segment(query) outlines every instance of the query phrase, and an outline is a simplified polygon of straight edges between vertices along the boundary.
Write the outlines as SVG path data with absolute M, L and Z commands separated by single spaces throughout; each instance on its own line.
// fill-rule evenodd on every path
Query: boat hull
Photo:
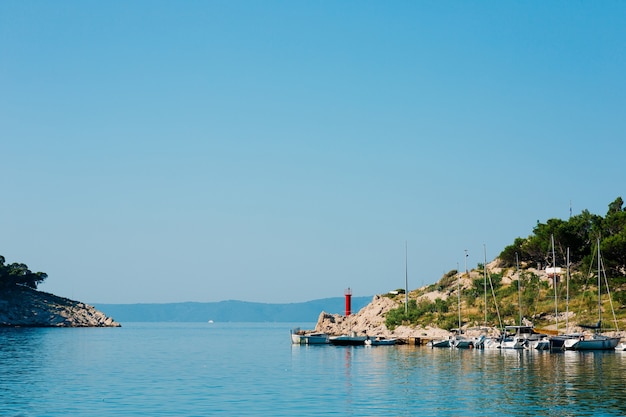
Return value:
M 316 334 L 300 334 L 292 333 L 291 336 L 292 344 L 308 345 L 329 344 L 329 336 L 325 334 L 320 333 Z
M 449 339 L 446 339 L 442 340 L 432 340 L 428 342 L 427 346 L 431 347 L 432 348 L 449 348 L 450 346 L 450 341 Z
M 340 346 L 361 346 L 365 345 L 365 341 L 367 340 L 367 336 L 336 336 L 329 339 L 330 344 Z
M 592 338 L 586 339 L 581 338 L 577 339 L 568 339 L 564 341 L 564 350 L 576 350 L 580 351 L 587 350 L 614 350 L 619 343 L 621 339 L 617 337 L 597 336 L 593 336 Z
M 565 350 L 565 342 L 569 340 L 573 342 L 568 342 L 571 344 L 580 339 L 581 335 L 577 334 L 562 334 L 564 335 L 553 336 L 549 338 L 550 346 L 550 350 L 555 351 L 561 350 Z
M 388 346 L 395 345 L 396 343 L 396 339 L 367 339 L 366 338 L 365 345 L 374 346 Z
M 473 349 L 475 346 L 475 341 L 472 339 L 467 339 L 463 338 L 461 339 L 454 339 L 450 341 L 450 345 L 455 348 L 460 349 Z
M 515 337 L 516 338 L 508 338 L 502 341 L 500 345 L 501 350 L 502 349 L 525 349 L 527 345 L 527 340 L 523 338 L 519 338 Z

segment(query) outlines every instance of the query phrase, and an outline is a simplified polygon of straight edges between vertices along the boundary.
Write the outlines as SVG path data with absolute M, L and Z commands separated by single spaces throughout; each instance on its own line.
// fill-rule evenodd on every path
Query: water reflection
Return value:
M 228 327 L 207 329 L 173 324 L 122 328 L 113 330 L 0 329 L 0 415 L 311 415 L 315 413 L 359 416 L 381 414 L 400 416 L 426 415 L 475 416 L 515 415 L 520 416 L 626 416 L 626 407 L 618 400 L 625 397 L 626 352 L 573 352 L 553 353 L 532 351 L 431 349 L 411 346 L 375 347 L 290 346 L 282 330 Z
M 443 414 L 473 416 L 487 415 L 546 416 L 626 415 L 626 405 L 619 401 L 626 393 L 626 356 L 616 352 L 569 352 L 555 353 L 520 350 L 481 350 L 429 349 L 404 346 L 350 349 L 343 350 L 344 393 L 346 397 L 345 410 L 349 415 L 365 404 L 378 410 L 390 397 L 396 410 L 417 410 L 424 415 L 439 415 Z
M 36 394 L 28 390 L 37 379 L 36 372 L 42 365 L 42 356 L 45 354 L 42 345 L 41 333 L 37 329 L 23 328 L 1 328 L 0 333 L 0 396 L 3 400 L 3 409 L 7 412 L 12 413 L 23 408 L 29 409 L 31 405 L 31 395 Z M 20 358 L 19 362 L 16 358 Z
M 544 352 L 516 350 L 479 351 L 398 347 L 386 352 L 395 352 L 395 355 L 386 355 L 387 381 L 399 391 L 388 394 L 407 399 L 407 412 L 414 406 L 437 414 L 458 415 L 492 415 L 496 414 L 530 416 L 541 415 L 560 416 L 601 415 L 626 415 L 626 406 L 617 400 L 625 396 L 624 381 L 626 356 L 615 352 L 567 352 L 555 354 Z M 384 365 L 374 362 L 378 368 Z M 384 385 L 378 384 L 380 390 Z

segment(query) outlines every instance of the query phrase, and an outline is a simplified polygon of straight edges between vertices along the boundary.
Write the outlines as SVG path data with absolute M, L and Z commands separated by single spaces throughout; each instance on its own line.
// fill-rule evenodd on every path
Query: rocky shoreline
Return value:
M 404 305 L 404 300 L 383 295 L 376 295 L 369 304 L 355 314 L 348 316 L 323 312 L 319 315 L 314 331 L 325 333 L 332 336 L 351 334 L 374 336 L 403 339 L 418 338 L 425 340 L 448 338 L 452 333 L 444 329 L 433 326 L 398 326 L 392 331 L 385 326 L 385 317 L 387 312 Z M 497 336 L 502 330 L 494 327 L 485 327 L 476 322 L 463 324 L 462 329 L 466 336 L 475 337 L 482 335 Z M 444 300 L 457 292 L 456 288 L 445 290 L 437 288 L 425 293 L 425 288 L 420 288 L 417 300 L 426 300 L 433 301 L 438 298 Z M 563 312 L 559 314 L 559 321 L 564 322 L 569 319 L 570 331 L 576 333 L 582 333 L 585 329 L 579 326 L 576 320 L 576 315 L 571 311 L 567 314 Z M 472 285 L 472 279 L 480 278 L 480 273 L 476 271 L 470 271 L 469 276 L 462 278 L 460 284 L 462 288 L 467 289 Z M 502 280 L 503 285 L 511 285 L 515 277 L 513 269 L 503 273 Z M 530 268 L 526 269 L 538 276 L 541 281 L 549 282 L 549 278 L 545 270 Z M 498 266 L 500 260 L 496 259 L 486 266 L 489 270 L 496 273 L 500 273 L 504 270 Z M 557 331 L 555 324 L 547 324 L 538 330 L 546 332 Z M 554 322 L 554 316 L 548 313 L 543 317 L 549 322 Z M 604 334 L 615 336 L 618 335 L 620 331 L 608 331 Z M 524 320 L 529 326 L 535 320 L 535 316 L 531 316 L 530 321 Z
M 121 325 L 92 306 L 83 303 L 25 287 L 15 287 L 0 291 L 0 327 L 121 327 Z
M 389 311 L 400 306 L 400 303 L 388 297 L 376 295 L 371 302 L 357 313 L 346 317 L 339 314 L 331 314 L 323 312 L 319 315 L 315 331 L 324 333 L 334 336 L 353 333 L 360 335 L 364 335 L 386 337 L 392 337 L 406 339 L 413 337 L 417 337 L 427 339 L 435 339 L 448 337 L 450 333 L 446 330 L 435 327 L 407 326 L 398 326 L 392 331 L 388 329 L 385 324 L 385 314 Z

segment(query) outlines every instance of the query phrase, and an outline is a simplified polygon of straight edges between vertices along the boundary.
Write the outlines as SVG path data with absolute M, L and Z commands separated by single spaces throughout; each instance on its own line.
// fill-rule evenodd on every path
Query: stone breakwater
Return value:
M 19 287 L 10 289 L 0 290 L 0 327 L 120 327 L 120 324 L 93 307 L 80 302 L 24 287 Z
M 329 314 L 323 311 L 319 317 L 315 329 L 316 332 L 322 332 L 334 336 L 353 333 L 360 335 L 378 336 L 404 338 L 414 337 L 429 338 L 439 338 L 448 337 L 449 331 L 434 327 L 408 326 L 398 326 L 392 331 L 388 329 L 385 324 L 385 313 L 402 305 L 404 305 L 387 297 L 376 295 L 370 303 L 358 312 L 347 317 L 339 314 Z

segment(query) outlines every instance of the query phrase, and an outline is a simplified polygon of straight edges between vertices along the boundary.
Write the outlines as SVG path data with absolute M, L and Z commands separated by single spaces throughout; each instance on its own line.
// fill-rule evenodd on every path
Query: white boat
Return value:
M 621 339 L 620 337 L 612 337 L 596 333 L 590 336 L 580 335 L 579 339 L 572 338 L 564 340 L 564 344 L 563 346 L 565 350 L 614 350 L 617 346 Z
M 556 266 L 556 258 L 555 249 L 554 236 L 552 233 L 551 238 L 552 267 L 547 267 L 546 270 L 547 276 L 552 278 L 554 294 L 555 308 L 555 329 L 556 335 L 551 337 L 547 336 L 535 345 L 536 350 L 562 350 L 564 338 L 558 336 L 559 332 L 558 311 L 558 283 L 561 272 L 561 268 Z M 566 265 L 567 264 L 567 284 L 569 287 L 569 248 L 568 248 Z M 566 302 L 567 306 L 569 302 L 568 298 L 569 293 L 567 293 Z M 568 316 L 566 313 L 566 319 Z
M 449 342 L 451 347 L 461 349 L 471 349 L 476 347 L 477 339 L 466 337 L 460 329 L 452 329 L 453 334 Z
M 322 333 L 312 333 L 310 334 L 306 334 L 302 335 L 292 334 L 292 344 L 304 344 L 308 345 L 315 344 L 329 344 L 329 335 Z
M 518 299 L 519 321 L 519 325 L 513 325 L 505 326 L 504 331 L 499 340 L 499 345 L 495 345 L 501 349 L 530 349 L 545 350 L 549 349 L 549 340 L 547 335 L 535 332 L 533 325 L 523 325 L 522 309 L 521 282 L 519 268 L 519 259 L 516 252 L 516 271 L 518 279 Z
M 482 345 L 484 349 L 501 349 L 502 335 L 498 335 L 500 336 L 486 337 L 484 340 Z
M 476 348 L 485 349 L 499 349 L 502 339 L 502 335 L 495 335 L 492 328 L 488 327 L 487 308 L 487 287 L 487 281 L 489 281 L 492 293 L 494 304 L 500 327 L 501 330 L 502 326 L 502 322 L 495 293 L 493 290 L 493 284 L 490 276 L 488 276 L 486 245 L 484 245 L 483 283 L 484 291 L 484 329 L 483 327 L 484 333 L 479 339 L 475 345 Z M 520 298 L 519 308 L 520 310 L 520 325 L 521 323 L 521 296 Z M 519 276 L 519 268 L 517 268 L 518 272 L 518 278 Z
M 427 344 L 428 347 L 435 348 L 447 348 L 451 347 L 450 340 L 452 339 L 450 338 L 446 339 L 434 340 L 430 340 Z
M 598 267 L 597 271 L 598 303 L 598 322 L 594 325 L 581 325 L 580 327 L 590 329 L 595 332 L 591 335 L 581 335 L 577 338 L 571 338 L 564 340 L 564 349 L 569 350 L 614 350 L 619 343 L 621 339 L 620 337 L 607 336 L 600 333 L 602 329 L 602 311 L 601 292 L 602 260 L 600 250 L 600 241 L 598 238 L 597 243 L 597 255 Z M 615 313 L 613 312 L 614 318 Z
M 464 338 L 457 338 L 459 339 L 454 339 L 452 343 L 451 341 L 452 347 L 459 349 L 470 349 L 474 348 L 474 342 L 472 339 Z
M 367 336 L 358 336 L 354 334 L 346 335 L 334 336 L 330 337 L 329 340 L 330 344 L 334 345 L 343 346 L 361 346 L 365 345 L 365 341 L 367 340 Z
M 335 336 L 331 336 L 329 339 L 330 344 L 344 346 L 361 346 L 365 344 L 365 342 L 369 337 L 365 335 L 359 336 L 354 331 L 349 334 Z
M 454 348 L 465 349 L 469 349 L 474 347 L 474 341 L 475 340 L 465 337 L 461 328 L 462 324 L 461 315 L 461 299 L 460 297 L 461 293 L 460 282 L 461 274 L 457 274 L 457 284 L 458 320 L 459 328 L 451 330 L 453 334 L 449 341 L 450 347 Z M 467 256 L 468 258 L 467 250 L 465 250 L 465 275 L 469 276 L 467 268 Z
M 365 341 L 365 345 L 370 346 L 384 346 L 395 345 L 397 341 L 398 340 L 394 338 L 390 338 L 380 337 L 371 338 L 367 337 Z
M 569 315 L 569 293 L 570 271 L 570 266 L 569 247 L 567 248 L 566 269 L 566 312 L 565 316 L 566 318 L 566 322 L 565 326 L 566 332 L 563 334 L 559 334 L 552 336 L 548 337 L 549 345 L 549 351 L 555 351 L 564 350 L 565 341 L 573 339 L 579 339 L 581 335 L 573 333 L 568 333 L 569 325 L 568 319 Z M 553 259 L 554 257 L 554 241 L 552 238 L 552 243 Z M 556 321 L 556 328 L 558 333 L 558 321 Z M 559 316 L 555 314 L 555 318 Z M 556 268 L 554 265 L 555 270 L 556 272 Z
M 531 348 L 533 348 L 537 350 L 551 350 L 551 342 L 549 337 L 545 337 L 535 343 L 533 347 L 532 345 Z
M 329 337 L 327 334 L 318 332 L 312 332 L 308 333 L 296 328 L 291 331 L 291 338 L 292 344 L 310 345 L 315 344 L 329 344 Z
M 471 339 L 471 347 L 469 342 L 465 342 L 465 346 L 480 349 L 486 349 L 499 348 L 500 340 L 499 338 L 495 338 L 489 334 L 491 328 L 488 326 L 487 305 L 487 283 L 488 279 L 492 290 L 492 294 L 494 298 L 494 304 L 500 325 L 501 327 L 502 324 L 495 294 L 493 291 L 493 287 L 491 277 L 488 278 L 487 258 L 486 249 L 486 245 L 483 245 L 484 249 L 483 277 L 484 297 L 484 327 L 480 328 L 482 334 L 479 336 Z
M 462 349 L 484 348 L 485 346 L 486 337 L 482 335 L 478 337 L 466 337 L 462 329 L 461 310 L 461 301 L 460 297 L 461 293 L 460 280 L 461 275 L 457 274 L 457 287 L 458 319 L 459 328 L 455 329 L 451 329 L 452 335 L 449 339 L 449 346 L 453 348 Z M 465 276 L 470 277 L 467 265 L 467 260 L 468 254 L 466 249 L 465 252 Z M 485 293 L 486 295 L 486 282 L 487 278 L 486 257 L 486 248 L 485 251 L 485 265 L 484 269 Z M 487 317 L 486 296 L 485 299 L 485 325 L 486 327 Z M 445 345 L 445 342 L 441 341 L 441 345 Z
M 505 333 L 500 345 L 500 349 L 536 349 L 539 344 L 547 341 L 547 335 L 545 334 L 535 332 L 533 326 L 505 326 Z
M 564 350 L 565 341 L 573 339 L 579 339 L 582 334 L 572 333 L 562 334 L 549 337 L 549 341 L 550 345 L 549 350 L 554 351 Z

